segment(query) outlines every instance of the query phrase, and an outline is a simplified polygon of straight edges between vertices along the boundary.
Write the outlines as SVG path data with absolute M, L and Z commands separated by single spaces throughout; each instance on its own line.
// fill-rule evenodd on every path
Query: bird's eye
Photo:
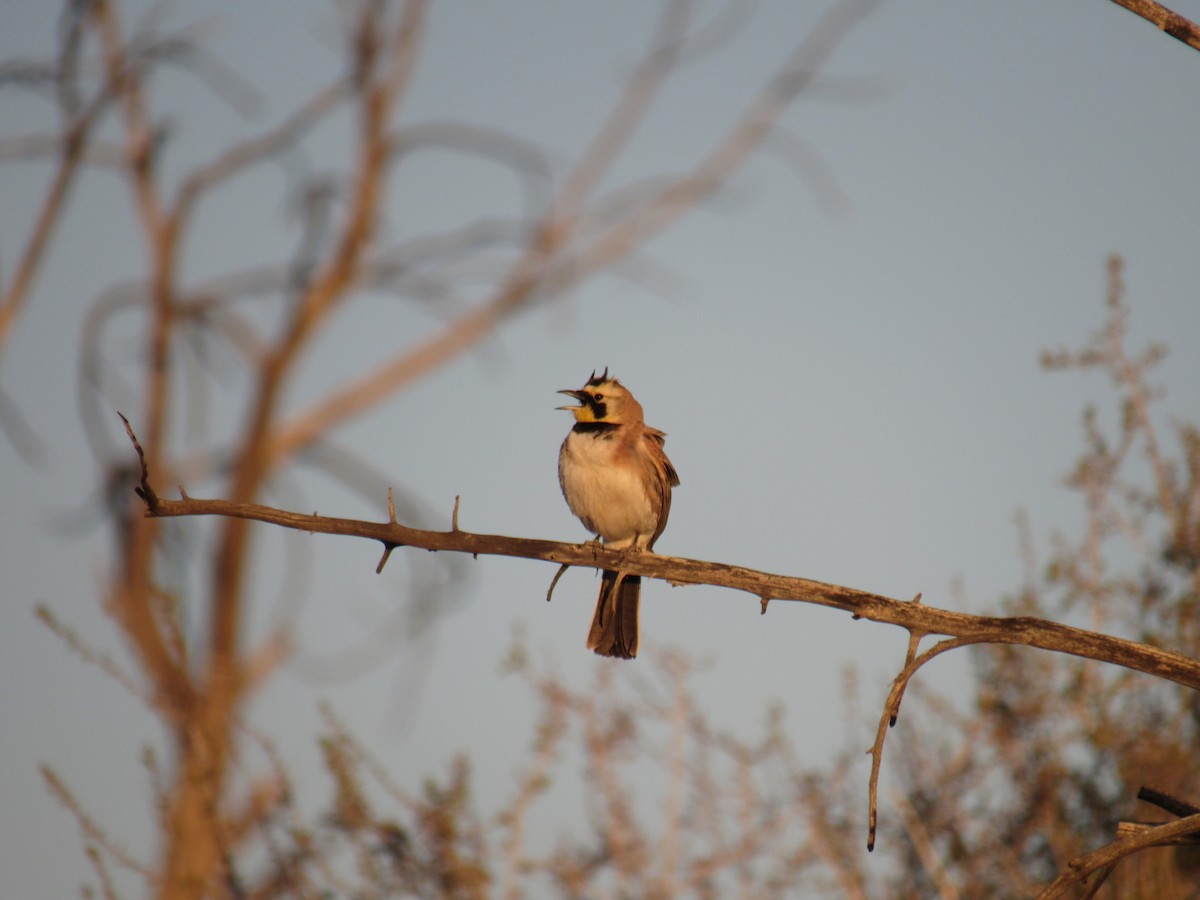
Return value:
M 598 392 L 593 395 L 593 399 L 598 402 L 602 401 L 604 399 L 604 395 Z

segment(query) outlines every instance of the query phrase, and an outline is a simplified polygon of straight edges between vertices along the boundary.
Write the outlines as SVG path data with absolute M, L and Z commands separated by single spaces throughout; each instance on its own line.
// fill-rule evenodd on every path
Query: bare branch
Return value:
M 1169 812 L 1178 817 L 1183 817 L 1200 814 L 1200 809 L 1192 804 L 1158 790 L 1144 786 L 1138 790 L 1138 799 L 1156 806 Z
M 1200 813 L 1153 827 L 1133 835 L 1121 838 L 1097 850 L 1071 860 L 1065 871 L 1038 895 L 1038 900 L 1050 900 L 1067 895 L 1072 887 L 1085 884 L 1093 873 L 1109 868 L 1125 858 L 1150 847 L 1171 843 L 1175 838 L 1200 832 Z
M 607 568 L 678 584 L 706 584 L 747 592 L 758 608 L 762 597 L 811 603 L 843 610 L 859 618 L 920 632 L 955 636 L 918 656 L 906 669 L 906 678 L 935 656 L 957 646 L 981 643 L 1015 644 L 1074 655 L 1129 668 L 1200 691 L 1200 662 L 1189 657 L 1144 644 L 1030 616 L 1008 617 L 985 616 L 947 610 L 802 578 L 779 575 L 727 564 L 652 554 L 628 554 L 592 543 L 580 544 L 457 531 L 438 532 L 410 528 L 400 524 L 302 514 L 254 504 L 188 497 L 180 500 L 157 500 L 145 510 L 148 518 L 215 515 L 269 523 L 304 532 L 360 537 L 391 545 L 482 555 L 518 557 L 591 568 Z
M 1200 26 L 1153 0 L 1111 0 L 1116 4 L 1151 22 L 1166 33 L 1196 50 L 1200 50 Z
M 901 701 L 909 682 L 918 669 L 941 653 L 961 647 L 983 643 L 1023 643 L 1007 640 L 1001 631 L 949 638 L 940 642 L 919 656 L 915 655 L 920 636 L 931 632 L 910 628 L 910 640 L 905 667 L 897 677 L 883 708 L 874 742 L 871 750 L 872 764 L 869 786 L 868 836 L 867 849 L 873 852 L 876 839 L 878 782 L 882 763 L 883 747 L 888 731 L 896 722 Z M 1199 675 L 1200 664 L 1196 664 Z
M 87 144 L 86 137 L 94 119 L 90 117 L 80 120 L 66 130 L 58 145 L 58 165 L 25 247 L 20 256 L 11 282 L 0 297 L 0 348 L 2 348 L 29 292 L 79 167 L 83 152 Z

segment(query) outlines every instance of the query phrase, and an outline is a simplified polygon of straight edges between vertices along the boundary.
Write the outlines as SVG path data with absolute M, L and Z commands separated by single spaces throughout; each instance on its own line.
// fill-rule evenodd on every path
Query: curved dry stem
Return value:
M 881 768 L 883 748 L 887 732 L 895 724 L 903 695 L 913 675 L 925 664 L 943 653 L 960 647 L 983 643 L 1020 643 L 1004 632 L 984 633 L 947 639 L 942 641 L 918 656 L 914 656 L 917 644 L 924 634 L 911 629 L 907 663 L 895 680 L 881 714 L 876 736 L 871 751 L 872 765 L 869 783 L 868 851 L 873 851 L 876 837 L 878 780 Z
M 1038 900 L 1051 900 L 1065 896 L 1075 885 L 1084 885 L 1093 873 L 1113 867 L 1123 859 L 1145 849 L 1163 844 L 1171 843 L 1175 838 L 1200 832 L 1200 813 L 1153 827 L 1132 836 L 1121 838 L 1095 851 L 1078 857 L 1070 861 L 1065 871 L 1038 895 Z
M 546 595 L 546 601 L 550 602 L 552 599 L 553 592 L 563 574 L 570 568 L 570 564 L 563 564 L 557 571 L 551 582 Z

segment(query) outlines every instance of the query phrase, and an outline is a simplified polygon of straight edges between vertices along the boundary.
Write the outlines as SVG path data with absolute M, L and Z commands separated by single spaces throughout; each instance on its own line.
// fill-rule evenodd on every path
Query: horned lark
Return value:
M 568 506 L 588 530 L 600 537 L 608 548 L 650 551 L 666 525 L 671 503 L 671 488 L 680 481 L 663 448 L 666 434 L 644 424 L 642 405 L 606 370 L 602 375 L 593 374 L 582 389 L 559 391 L 577 399 L 581 405 L 558 407 L 573 412 L 576 422 L 560 448 L 559 481 Z M 632 658 L 637 654 L 640 576 L 627 576 L 619 581 L 617 572 L 605 570 L 586 646 L 602 656 Z

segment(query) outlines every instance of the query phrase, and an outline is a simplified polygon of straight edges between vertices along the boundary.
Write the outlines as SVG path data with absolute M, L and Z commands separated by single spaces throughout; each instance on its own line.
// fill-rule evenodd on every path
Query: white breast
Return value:
M 629 466 L 613 466 L 613 442 L 597 435 L 572 432 L 565 442 L 560 458 L 559 473 L 564 495 L 572 511 L 592 533 L 601 535 L 605 542 L 618 548 L 637 543 L 644 545 L 653 535 L 657 527 L 657 516 L 648 496 L 642 476 Z

